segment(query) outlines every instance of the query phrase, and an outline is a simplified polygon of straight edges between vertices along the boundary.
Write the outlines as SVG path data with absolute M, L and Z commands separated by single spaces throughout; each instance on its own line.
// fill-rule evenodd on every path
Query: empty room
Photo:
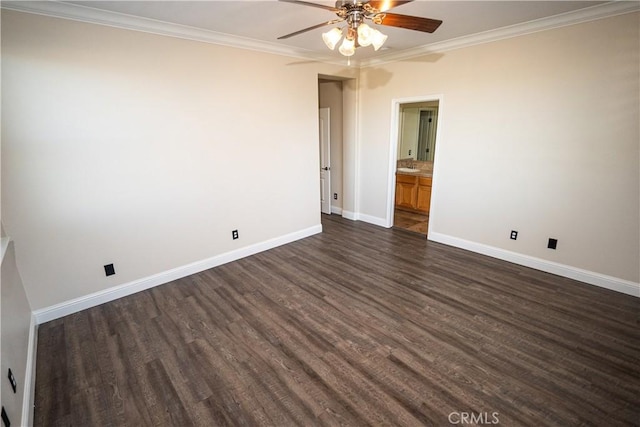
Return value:
M 247 426 L 406 426 L 491 425 L 518 426 L 640 426 L 640 2 L 636 1 L 148 1 L 1 1 L 1 382 L 2 426 L 242 425 Z

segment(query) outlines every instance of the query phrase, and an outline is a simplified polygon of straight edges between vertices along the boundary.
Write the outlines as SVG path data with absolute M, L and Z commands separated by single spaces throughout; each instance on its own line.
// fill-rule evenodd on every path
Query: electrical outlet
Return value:
M 10 427 L 11 424 L 7 414 L 4 407 L 2 405 L 1 413 L 1 417 L 5 427 Z
M 10 382 L 13 392 L 16 393 L 17 387 L 17 383 L 15 377 L 12 372 L 10 368 L 8 370 L 8 378 Z
M 238 230 L 233 230 L 232 233 L 232 239 L 235 240 L 239 238 L 239 235 Z
M 109 265 L 105 265 L 104 268 L 106 276 L 108 276 L 115 275 L 115 271 L 114 266 L 113 264 L 107 264 Z
M 510 235 L 510 239 L 515 240 L 516 240 L 518 235 L 518 231 L 512 230 Z
M 333 194 L 333 199 L 336 200 L 338 199 L 338 194 L 336 193 Z
M 412 151 L 413 150 L 408 150 L 408 155 L 411 155 Z
M 557 246 L 557 239 L 549 238 L 548 243 L 548 248 L 551 249 L 555 250 Z

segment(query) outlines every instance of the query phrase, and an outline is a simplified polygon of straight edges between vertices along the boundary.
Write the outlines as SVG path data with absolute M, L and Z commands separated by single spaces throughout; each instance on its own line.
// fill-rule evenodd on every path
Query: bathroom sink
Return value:
M 413 173 L 421 172 L 420 171 L 420 169 L 417 169 L 407 168 L 402 167 L 397 169 L 398 172 Z

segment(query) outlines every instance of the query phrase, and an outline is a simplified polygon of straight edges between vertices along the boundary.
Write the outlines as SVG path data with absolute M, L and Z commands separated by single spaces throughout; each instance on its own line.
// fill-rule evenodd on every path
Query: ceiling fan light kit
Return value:
M 344 39 L 338 50 L 343 55 L 349 57 L 354 55 L 357 47 L 373 46 L 375 51 L 381 48 L 388 36 L 378 30 L 367 25 L 364 21 L 369 19 L 373 24 L 391 26 L 431 33 L 435 31 L 442 22 L 438 20 L 385 12 L 393 7 L 408 3 L 414 0 L 337 0 L 335 7 L 298 0 L 279 0 L 281 1 L 320 8 L 334 12 L 339 18 L 317 25 L 277 38 L 284 39 L 327 25 L 331 25 L 342 22 L 346 22 Z M 344 33 L 343 29 L 336 27 L 322 34 L 322 39 L 329 49 L 334 50 Z
M 355 41 L 356 40 L 345 37 L 339 49 L 339 52 L 343 55 L 349 57 L 355 54 Z
M 373 45 L 375 51 L 377 51 L 384 43 L 387 40 L 388 36 L 382 33 L 377 30 L 374 30 L 374 32 L 372 36 L 371 44 Z
M 388 37 L 376 29 L 374 29 L 365 23 L 362 23 L 357 26 L 357 31 L 350 27 L 344 40 L 338 51 L 345 56 L 352 56 L 355 52 L 355 47 L 356 34 L 358 46 L 366 47 L 372 45 L 376 51 L 382 46 Z M 322 34 L 323 40 L 329 49 L 333 50 L 341 38 L 343 33 L 340 28 L 336 27 L 331 30 Z
M 360 46 L 366 47 L 371 45 L 374 33 L 376 31 L 367 25 L 367 24 L 363 23 L 358 26 L 357 32 L 358 36 L 358 42 Z
M 331 30 L 322 34 L 323 41 L 329 49 L 333 50 L 338 43 L 342 37 L 342 29 L 336 27 Z

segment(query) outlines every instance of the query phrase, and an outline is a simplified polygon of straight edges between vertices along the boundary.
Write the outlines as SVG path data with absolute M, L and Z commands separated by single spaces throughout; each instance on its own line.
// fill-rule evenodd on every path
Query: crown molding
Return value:
M 431 54 L 440 53 L 448 51 L 515 37 L 596 20 L 619 15 L 640 11 L 640 1 L 613 1 L 608 3 L 601 4 L 578 10 L 496 29 L 435 43 L 424 45 L 419 47 L 388 54 L 360 62 L 360 67 L 366 67 L 373 66 L 410 59 Z
M 197 41 L 314 61 L 343 65 L 344 58 L 334 58 L 327 56 L 321 56 L 312 51 L 198 28 L 98 9 L 86 6 L 56 1 L 23 2 L 19 1 L 2 1 L 1 8 L 6 9 L 137 31 Z M 457 49 L 581 23 L 633 12 L 640 11 L 640 1 L 613 1 L 607 3 L 549 17 L 466 36 L 387 54 L 374 58 L 362 60 L 351 59 L 351 67 L 369 67 Z
M 249 38 L 242 37 L 174 23 L 93 8 L 88 6 L 67 3 L 60 1 L 39 1 L 33 2 L 11 1 L 2 1 L 0 6 L 4 9 L 47 16 L 124 29 L 226 46 L 292 57 L 302 59 L 324 62 L 335 62 L 335 59 L 327 57 L 320 57 L 312 51 Z

